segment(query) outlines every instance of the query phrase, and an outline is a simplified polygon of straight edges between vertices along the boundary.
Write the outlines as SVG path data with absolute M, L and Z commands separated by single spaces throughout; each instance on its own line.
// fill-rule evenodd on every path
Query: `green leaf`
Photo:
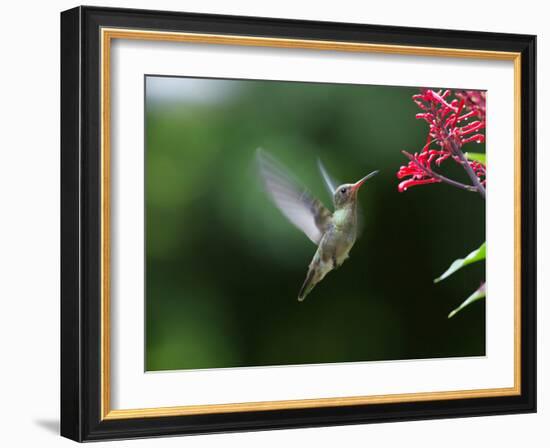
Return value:
M 481 163 L 484 165 L 486 165 L 486 154 L 484 153 L 478 153 L 466 152 L 465 155 L 466 156 L 468 160 L 476 161 Z
M 481 287 L 472 294 L 458 307 L 449 313 L 448 318 L 450 319 L 460 311 L 471 304 L 485 297 L 486 297 L 486 288 L 484 283 Z
M 484 260 L 486 256 L 486 241 L 480 247 L 469 254 L 464 258 L 459 259 L 455 260 L 445 272 L 439 277 L 434 280 L 434 283 L 437 283 L 443 280 L 465 266 L 478 261 Z

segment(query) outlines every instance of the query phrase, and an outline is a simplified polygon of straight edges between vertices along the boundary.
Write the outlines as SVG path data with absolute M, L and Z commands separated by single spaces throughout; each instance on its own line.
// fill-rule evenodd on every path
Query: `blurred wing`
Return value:
M 289 221 L 306 234 L 311 241 L 318 244 L 329 226 L 332 214 L 319 200 L 315 198 L 294 179 L 282 165 L 262 149 L 257 149 L 257 157 L 260 175 L 267 192 L 278 208 Z
M 318 159 L 318 166 L 323 178 L 328 191 L 330 193 L 331 197 L 333 196 L 339 184 L 330 176 L 322 163 L 320 159 Z

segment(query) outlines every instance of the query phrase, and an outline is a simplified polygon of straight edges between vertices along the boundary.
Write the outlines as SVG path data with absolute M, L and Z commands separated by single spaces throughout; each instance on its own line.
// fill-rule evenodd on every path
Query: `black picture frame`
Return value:
M 61 13 L 61 435 L 79 441 L 303 427 L 536 412 L 536 61 L 536 36 L 526 35 L 289 20 L 91 7 L 78 7 Z M 298 39 L 372 43 L 427 47 L 472 49 L 521 53 L 521 361 L 521 395 L 511 396 L 311 408 L 142 418 L 101 419 L 101 256 L 100 249 L 101 227 L 100 140 L 101 136 L 100 107 L 100 31 L 102 27 Z

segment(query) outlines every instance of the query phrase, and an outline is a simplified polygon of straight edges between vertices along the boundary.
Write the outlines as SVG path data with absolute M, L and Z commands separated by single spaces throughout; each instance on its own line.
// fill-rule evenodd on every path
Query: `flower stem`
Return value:
M 466 172 L 472 181 L 476 191 L 481 195 L 484 200 L 486 197 L 486 191 L 479 179 L 468 162 L 467 158 L 462 151 L 456 144 L 456 143 L 451 141 L 453 152 L 455 154 L 458 156 Z
M 405 151 L 401 152 L 407 157 L 429 176 L 439 180 L 450 185 L 467 191 L 476 192 L 479 190 L 474 186 L 469 185 L 453 180 L 433 171 L 429 168 L 423 165 L 411 154 Z

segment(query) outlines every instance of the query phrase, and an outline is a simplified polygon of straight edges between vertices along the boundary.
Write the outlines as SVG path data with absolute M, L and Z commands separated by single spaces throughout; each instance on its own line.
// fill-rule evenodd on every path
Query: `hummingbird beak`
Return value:
M 353 191 L 356 192 L 363 184 L 366 181 L 372 177 L 379 173 L 379 171 L 377 170 L 367 175 L 355 183 L 352 187 Z

